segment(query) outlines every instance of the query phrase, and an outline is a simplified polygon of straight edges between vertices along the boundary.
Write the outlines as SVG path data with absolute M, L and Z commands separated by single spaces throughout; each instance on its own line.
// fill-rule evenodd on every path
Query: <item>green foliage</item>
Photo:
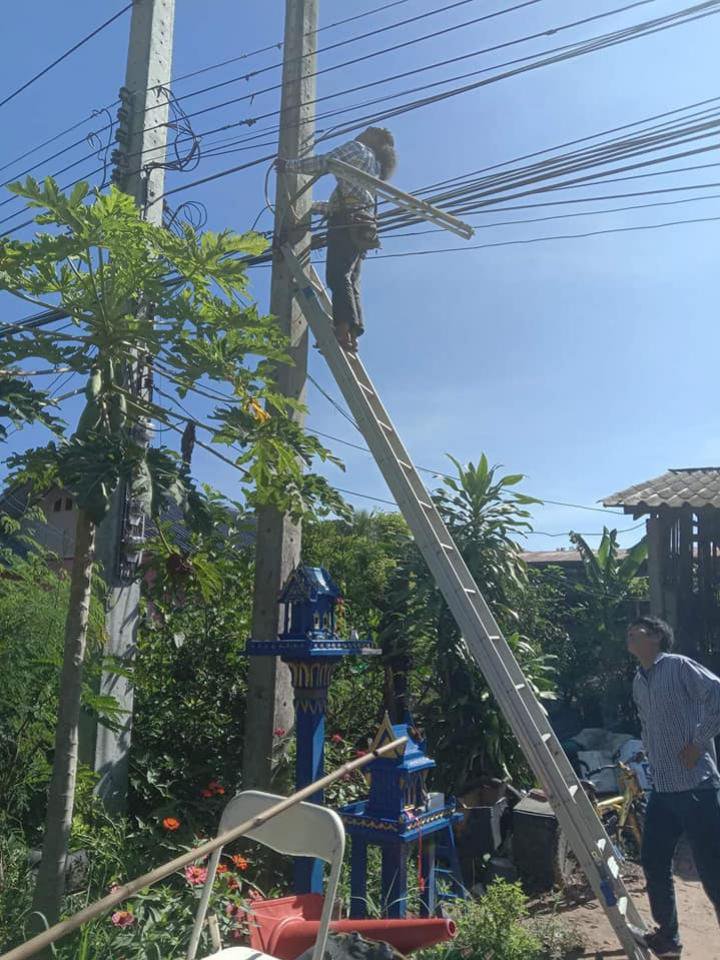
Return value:
M 44 411 L 48 396 L 42 391 L 36 389 L 24 381 L 0 372 L 0 443 L 7 438 L 7 430 L 2 421 L 9 421 L 18 426 L 28 422 L 39 420 L 52 429 L 59 429 L 61 423 Z
M 572 580 L 556 571 L 546 571 L 542 576 L 546 596 L 554 595 L 551 604 L 556 623 L 563 625 L 563 631 L 547 638 L 546 649 L 556 655 L 558 686 L 563 699 L 578 705 L 587 723 L 616 726 L 623 729 L 633 729 L 636 722 L 632 705 L 631 679 L 634 668 L 626 652 L 625 633 L 628 621 L 636 613 L 637 603 L 646 596 L 647 583 L 639 574 L 647 555 L 647 546 L 644 539 L 631 548 L 624 557 L 620 557 L 616 531 L 605 528 L 597 553 L 593 551 L 580 535 L 574 534 L 570 537 L 582 557 L 583 575 L 580 581 Z M 565 603 L 557 603 L 560 596 Z
M 135 675 L 136 686 L 134 732 L 131 753 L 132 811 L 141 817 L 176 815 L 180 809 L 190 812 L 198 824 L 211 828 L 218 808 L 200 795 L 212 779 L 222 782 L 230 796 L 238 785 L 242 763 L 246 686 L 245 642 L 250 633 L 253 570 L 253 558 L 248 536 L 252 521 L 239 504 L 229 504 L 207 489 L 207 526 L 192 533 L 188 548 L 183 550 L 171 543 L 169 529 L 149 546 L 146 568 L 147 610 L 140 630 Z
M 485 895 L 478 901 L 469 900 L 459 903 L 453 910 L 453 916 L 458 928 L 457 939 L 417 954 L 419 960 L 501 960 L 543 960 L 541 942 L 522 924 L 527 914 L 526 899 L 519 884 L 510 884 L 501 880 L 497 880 L 489 886 Z
M 481 671 L 462 640 L 456 623 L 422 560 L 415 567 L 414 579 L 418 586 L 418 597 L 410 606 L 411 615 L 419 620 L 420 608 L 430 615 L 432 636 L 424 648 L 426 658 L 422 669 L 426 679 L 417 714 L 427 731 L 432 751 L 438 760 L 440 781 L 459 793 L 482 773 L 522 778 L 527 770 L 514 738 L 493 699 Z M 519 475 L 498 476 L 498 467 L 490 467 L 484 453 L 476 466 L 471 463 L 464 467 L 451 457 L 459 478 L 443 477 L 443 487 L 434 495 L 441 514 L 468 566 L 506 635 L 522 668 L 538 695 L 552 696 L 552 662 L 538 646 L 519 632 L 519 613 L 515 603 L 528 591 L 527 574 L 516 537 L 530 529 L 528 505 L 537 501 L 513 490 L 523 478 Z
M 10 816 L 32 836 L 42 817 L 47 781 L 49 777 L 57 709 L 58 676 L 62 655 L 64 615 L 68 597 L 68 582 L 65 573 L 53 571 L 51 558 L 34 548 L 24 558 L 5 550 L 0 556 L 0 719 L 0 823 Z M 100 668 L 101 611 L 97 602 L 92 607 L 91 630 L 91 646 L 94 667 Z M 87 685 L 85 703 L 89 705 L 90 689 Z
M 188 225 L 180 237 L 142 220 L 132 198 L 113 188 L 106 194 L 90 193 L 84 183 L 65 196 L 50 178 L 42 186 L 31 178 L 10 188 L 40 212 L 36 222 L 51 229 L 28 241 L 6 240 L 0 259 L 0 289 L 43 308 L 63 307 L 75 327 L 68 333 L 41 327 L 1 341 L 0 368 L 12 368 L 31 358 L 65 366 L 87 377 L 86 405 L 73 436 L 28 457 L 13 460 L 18 477 L 47 481 L 49 465 L 55 463 L 56 479 L 71 490 L 96 523 L 103 518 L 116 485 L 130 473 L 142 497 L 155 504 L 158 489 L 182 503 L 193 493 L 187 474 L 168 452 L 150 458 L 137 435 L 137 426 L 152 418 L 177 431 L 178 413 L 137 396 L 128 357 L 150 355 L 168 367 L 170 388 L 180 398 L 206 378 L 230 387 L 229 402 L 218 404 L 210 417 L 213 440 L 230 447 L 244 483 L 243 492 L 252 505 L 272 504 L 297 516 L 309 511 L 343 510 L 342 501 L 321 476 L 301 471 L 319 460 L 333 459 L 317 439 L 305 433 L 293 417 L 298 405 L 279 394 L 273 379 L 275 365 L 288 359 L 283 338 L 273 318 L 260 316 L 249 298 L 245 259 L 263 249 L 266 241 L 255 234 L 209 233 L 199 235 Z M 38 416 L 42 399 L 12 382 L 0 396 L 0 412 L 11 418 Z

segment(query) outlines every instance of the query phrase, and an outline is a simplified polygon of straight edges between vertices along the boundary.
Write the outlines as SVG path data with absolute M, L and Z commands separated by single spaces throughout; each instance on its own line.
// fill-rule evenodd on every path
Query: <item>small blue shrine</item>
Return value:
M 447 874 L 452 888 L 459 894 L 463 893 L 452 823 L 463 815 L 456 812 L 456 801 L 440 793 L 427 791 L 427 774 L 436 764 L 426 753 L 426 745 L 409 717 L 405 723 L 393 725 L 386 714 L 372 745 L 373 750 L 399 737 L 407 737 L 407 743 L 390 754 L 375 760 L 366 767 L 370 788 L 368 798 L 345 806 L 340 810 L 347 832 L 352 837 L 350 917 L 361 918 L 367 915 L 367 849 L 370 844 L 380 845 L 382 851 L 381 900 L 383 914 L 391 918 L 405 918 L 407 905 L 407 862 L 410 846 L 416 843 L 418 850 L 422 916 L 429 916 L 435 912 L 438 897 L 437 884 L 438 873 Z M 438 859 L 448 863 L 448 869 L 437 869 Z
M 325 568 L 299 565 L 290 575 L 279 597 L 279 603 L 283 605 L 282 630 L 276 642 L 249 640 L 246 645 L 247 655 L 278 656 L 289 665 L 293 685 L 296 717 L 296 785 L 299 789 L 320 778 L 324 771 L 325 715 L 328 691 L 335 668 L 344 656 L 378 653 L 371 649 L 369 639 L 362 640 L 355 634 L 345 641 L 337 635 L 337 615 L 341 592 Z M 322 892 L 322 862 L 303 858 L 296 863 L 295 888 L 297 893 Z M 313 796 L 313 802 L 323 803 L 322 792 Z

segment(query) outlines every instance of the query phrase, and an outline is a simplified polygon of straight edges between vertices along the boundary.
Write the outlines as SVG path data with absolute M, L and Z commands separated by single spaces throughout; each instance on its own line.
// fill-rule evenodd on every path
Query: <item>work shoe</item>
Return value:
M 672 940 L 662 934 L 661 930 L 657 930 L 644 936 L 645 945 L 659 958 L 680 958 L 682 953 L 682 945 L 676 940 Z

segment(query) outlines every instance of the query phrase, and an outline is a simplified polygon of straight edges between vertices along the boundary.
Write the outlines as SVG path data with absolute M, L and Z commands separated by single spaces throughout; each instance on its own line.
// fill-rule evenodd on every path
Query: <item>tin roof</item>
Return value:
M 621 506 L 628 512 L 641 513 L 650 512 L 661 507 L 676 509 L 686 506 L 696 509 L 712 507 L 720 509 L 720 467 L 700 467 L 696 468 L 671 469 L 658 477 L 635 485 L 605 498 L 602 502 L 605 507 Z

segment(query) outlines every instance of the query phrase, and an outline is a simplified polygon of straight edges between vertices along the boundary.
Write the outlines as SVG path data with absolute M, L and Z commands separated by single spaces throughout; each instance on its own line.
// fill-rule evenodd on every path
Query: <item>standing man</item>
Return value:
M 713 738 L 720 733 L 720 678 L 689 658 L 669 653 L 673 645 L 673 629 L 661 619 L 651 616 L 638 618 L 628 627 L 627 640 L 629 652 L 640 662 L 632 689 L 642 725 L 642 737 L 652 770 L 653 786 L 647 809 L 642 849 L 642 860 L 653 917 L 659 928 L 645 937 L 646 945 L 660 958 L 679 958 L 682 952 L 672 872 L 673 856 L 681 834 L 687 835 L 704 889 L 714 906 L 720 923 L 720 780 Z

